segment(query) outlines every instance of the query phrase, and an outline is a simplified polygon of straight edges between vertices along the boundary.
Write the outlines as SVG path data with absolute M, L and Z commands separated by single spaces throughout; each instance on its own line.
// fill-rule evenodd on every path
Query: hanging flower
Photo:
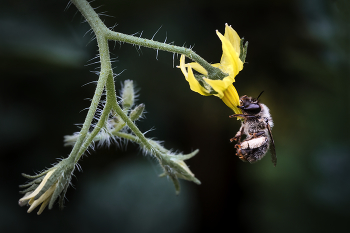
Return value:
M 167 155 L 167 159 L 162 160 L 161 165 L 164 170 L 164 173 L 159 176 L 167 176 L 173 181 L 176 191 L 178 195 L 180 191 L 180 185 L 178 179 L 178 178 L 187 180 L 192 181 L 197 184 L 201 184 L 201 183 L 195 176 L 191 171 L 184 161 L 185 160 L 189 159 L 196 155 L 199 151 L 200 150 L 196 150 L 191 153 L 187 154 L 174 154 L 168 151 Z
M 40 192 L 48 180 L 55 170 L 55 168 L 47 173 L 42 181 L 38 187 L 31 193 L 27 193 L 24 197 L 19 200 L 19 204 L 22 206 L 26 204 L 30 204 L 30 208 L 28 209 L 28 213 L 32 212 L 35 208 L 41 204 L 41 206 L 37 214 L 40 215 L 46 207 L 48 205 L 53 193 L 57 186 L 57 182 L 52 185 L 49 189 L 36 200 L 35 199 L 36 195 Z
M 193 62 L 185 64 L 185 57 L 183 54 L 180 59 L 180 68 L 186 79 L 189 83 L 191 90 L 205 96 L 214 95 L 218 97 L 237 114 L 242 114 L 241 110 L 236 106 L 239 106 L 239 96 L 235 88 L 232 84 L 235 80 L 235 76 L 243 69 L 243 64 L 245 59 L 247 43 L 243 49 L 241 42 L 241 40 L 236 31 L 226 24 L 224 37 L 220 32 L 216 31 L 222 43 L 222 48 L 223 52 L 220 63 L 212 64 L 212 66 L 229 75 L 221 79 L 216 79 L 216 80 L 208 78 L 208 72 L 200 64 Z M 193 69 L 202 75 L 195 75 L 192 69 Z
M 59 205 L 61 209 L 63 208 L 64 198 L 66 192 L 69 186 L 71 179 L 72 174 L 74 170 L 74 166 L 69 159 L 64 159 L 57 164 L 53 167 L 37 175 L 33 176 L 22 174 L 25 177 L 32 180 L 26 184 L 20 186 L 20 188 L 27 188 L 19 193 L 25 194 L 19 201 L 19 205 L 22 206 L 29 205 L 28 213 L 32 212 L 35 208 L 41 205 L 39 210 L 37 213 L 39 216 L 47 206 L 51 209 L 56 200 L 59 198 Z

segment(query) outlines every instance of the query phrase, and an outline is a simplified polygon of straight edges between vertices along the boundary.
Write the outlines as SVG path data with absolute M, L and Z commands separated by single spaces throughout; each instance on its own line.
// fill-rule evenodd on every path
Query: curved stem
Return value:
M 104 88 L 105 83 L 108 76 L 109 75 L 105 73 L 101 73 L 98 82 L 93 99 L 92 100 L 88 113 L 86 117 L 82 128 L 79 134 L 79 137 L 73 148 L 71 153 L 70 153 L 69 157 L 76 157 L 78 152 L 80 149 L 84 141 L 85 140 L 95 114 L 97 108 L 101 98 Z
M 205 69 L 207 70 L 210 77 L 213 77 L 213 79 L 222 79 L 228 75 L 219 69 L 214 67 L 209 63 L 197 54 L 191 49 L 159 42 L 147 39 L 137 37 L 109 30 L 101 20 L 93 9 L 86 0 L 71 0 L 72 3 L 76 5 L 76 6 L 86 19 L 92 28 L 96 35 L 100 34 L 101 36 L 102 34 L 109 40 L 114 40 L 124 42 L 141 46 L 174 53 L 182 54 L 186 56 L 201 65 Z
M 115 136 L 126 139 L 133 142 L 140 144 L 142 144 L 140 139 L 136 136 L 131 134 L 120 132 L 113 132 L 115 133 L 111 133 Z M 151 146 L 156 149 L 162 152 L 163 153 L 168 153 L 169 151 L 156 142 L 149 139 L 148 141 Z
M 79 134 L 79 137 L 72 150 L 69 157 L 74 159 L 76 161 L 80 158 L 81 154 L 81 149 L 86 146 L 82 146 L 86 139 L 90 126 L 95 114 L 103 92 L 108 77 L 112 72 L 110 63 L 108 43 L 104 36 L 103 30 L 107 29 L 96 13 L 86 1 L 76 0 L 71 0 L 72 3 L 75 4 L 78 9 L 83 15 L 89 23 L 96 35 L 97 41 L 99 48 L 101 67 L 99 78 L 95 92 L 88 113 L 86 117 L 82 128 Z
M 207 70 L 209 77 L 216 79 L 222 79 L 228 75 L 223 72 L 219 69 L 214 67 L 209 63 L 197 54 L 191 49 L 183 47 L 168 44 L 147 39 L 143 38 L 136 37 L 117 32 L 112 31 L 108 29 L 106 36 L 109 40 L 114 40 L 128 43 L 141 46 L 174 53 L 182 54 L 186 56 L 201 65 L 203 68 Z
M 86 138 L 84 142 L 81 146 L 75 158 L 75 162 L 77 162 L 93 141 L 93 140 L 100 131 L 103 128 L 105 124 L 111 109 L 112 108 L 107 105 L 109 104 L 106 104 L 105 108 L 104 108 L 99 120 L 94 129 Z
M 162 162 L 164 158 L 161 153 L 152 146 L 147 139 L 143 134 L 137 127 L 123 111 L 118 104 L 114 104 L 113 108 L 116 112 L 128 126 L 138 138 L 139 142 L 158 159 L 160 163 Z
M 111 66 L 109 52 L 108 41 L 102 36 L 97 35 L 97 41 L 99 48 L 101 67 L 100 75 L 106 76 L 106 79 L 101 82 L 106 88 L 106 103 L 103 110 L 99 120 L 91 134 L 87 137 L 82 145 L 79 150 L 75 158 L 75 162 L 77 162 L 93 140 L 95 136 L 99 133 L 101 129 L 104 125 L 108 117 L 113 105 L 117 104 L 115 91 Z M 100 98 L 103 93 L 98 97 Z M 100 79 L 98 83 L 100 85 Z M 96 108 L 94 111 L 96 112 Z M 91 120 L 90 123 L 91 125 Z
M 173 45 L 155 41 L 143 38 L 141 38 L 117 32 L 112 31 L 108 29 L 107 33 L 106 35 L 109 40 L 114 40 L 124 42 L 141 46 L 151 48 L 158 50 L 166 51 L 174 53 L 183 54 L 186 56 L 199 64 L 209 72 L 207 73 L 212 73 L 216 72 L 217 68 L 213 67 L 211 64 L 206 61 L 192 50 L 187 48 Z
M 152 146 L 143 134 L 129 118 L 117 103 L 112 70 L 110 60 L 108 44 L 108 40 L 115 40 L 146 47 L 176 53 L 183 54 L 203 66 L 208 72 L 211 75 L 224 78 L 222 77 L 228 76 L 219 69 L 212 66 L 192 50 L 182 47 L 167 44 L 123 34 L 109 30 L 101 20 L 93 9 L 86 0 L 70 0 L 75 5 L 85 18 L 93 30 L 96 36 L 99 49 L 100 59 L 101 65 L 100 76 L 93 100 L 78 139 L 74 146 L 70 155 L 76 162 L 80 158 L 99 131 L 100 128 L 95 129 L 92 133 L 87 136 L 88 131 L 105 87 L 106 87 L 107 100 L 103 114 L 96 127 L 102 127 L 109 113 L 104 111 L 116 110 L 115 111 L 134 133 L 137 136 L 140 143 L 156 156 L 160 163 L 165 159 L 159 151 Z
M 89 24 L 95 33 L 96 35 L 101 34 L 102 30 L 103 31 L 109 30 L 101 20 L 98 15 L 95 11 L 86 0 L 70 0 L 77 8 L 81 13 Z

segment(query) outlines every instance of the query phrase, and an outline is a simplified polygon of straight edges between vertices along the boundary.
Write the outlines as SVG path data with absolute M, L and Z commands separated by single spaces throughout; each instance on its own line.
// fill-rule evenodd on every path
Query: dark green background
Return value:
M 0 5 L 0 143 L 1 153 L 0 232 L 206 232 L 267 232 L 271 233 L 318 232 L 349 232 L 350 202 L 349 142 L 350 32 L 349 0 L 313 0 L 159 1 L 118 1 L 98 0 L 91 4 L 112 17 L 100 16 L 110 28 L 117 23 L 115 30 L 127 34 L 143 32 L 142 37 L 171 42 L 177 45 L 194 46 L 194 50 L 210 63 L 219 62 L 222 53 L 220 41 L 215 33 L 216 28 L 223 33 L 226 22 L 250 43 L 246 63 L 237 77 L 235 85 L 240 95 L 256 96 L 264 89 L 261 101 L 269 106 L 275 123 L 273 131 L 278 159 L 277 167 L 273 167 L 269 154 L 261 161 L 253 165 L 241 162 L 235 155 L 234 145 L 229 142 L 239 128 L 239 121 L 227 118 L 232 112 L 219 98 L 202 96 L 191 91 L 180 70 L 174 67 L 178 65 L 179 57 L 145 48 L 140 49 L 128 44 L 110 43 L 115 73 L 121 73 L 116 79 L 117 90 L 124 79 L 133 79 L 139 91 L 139 103 L 145 103 L 147 112 L 145 119 L 138 123 L 142 131 L 153 130 L 146 135 L 166 142 L 164 146 L 188 153 L 199 147 L 200 153 L 188 162 L 190 168 L 203 185 L 183 181 L 181 194 L 177 197 L 171 182 L 165 178 L 157 178 L 160 170 L 154 159 L 143 156 L 137 146 L 130 144 L 93 150 L 79 162 L 84 172 L 76 171 L 72 182 L 74 187 L 68 190 L 66 208 L 60 212 L 57 207 L 38 216 L 18 206 L 18 185 L 26 182 L 21 173 L 32 174 L 69 155 L 70 149 L 63 147 L 63 136 L 79 130 L 76 125 L 83 122 L 89 102 L 93 95 L 97 76 L 90 71 L 98 71 L 98 64 L 87 66 L 97 54 L 96 40 L 89 43 L 92 37 L 88 26 L 73 6 L 64 11 L 68 1 L 8 1 Z

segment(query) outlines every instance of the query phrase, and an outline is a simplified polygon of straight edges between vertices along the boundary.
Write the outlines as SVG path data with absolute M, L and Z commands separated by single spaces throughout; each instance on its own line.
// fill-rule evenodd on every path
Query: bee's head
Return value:
M 258 97 L 258 98 L 254 99 L 256 98 L 249 97 L 245 95 L 240 98 L 240 106 L 236 106 L 241 109 L 242 109 L 243 112 L 248 114 L 251 115 L 255 115 L 261 112 L 261 107 L 259 103 L 259 98 L 263 92 L 261 92 Z

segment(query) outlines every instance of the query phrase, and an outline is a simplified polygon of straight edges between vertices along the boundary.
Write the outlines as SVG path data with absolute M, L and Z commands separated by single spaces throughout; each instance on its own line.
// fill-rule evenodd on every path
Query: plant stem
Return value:
M 141 144 L 149 151 L 158 159 L 161 164 L 163 160 L 164 159 L 162 154 L 155 148 L 151 145 L 147 139 L 143 134 L 137 127 L 129 118 L 123 111 L 117 103 L 113 108 L 116 112 L 128 126 L 138 138 L 140 144 Z
M 70 155 L 77 162 L 94 138 L 98 133 L 105 122 L 110 110 L 114 110 L 135 134 L 140 142 L 144 147 L 158 158 L 159 162 L 161 162 L 165 159 L 159 151 L 150 144 L 143 134 L 129 118 L 117 103 L 114 82 L 109 53 L 108 40 L 114 40 L 170 52 L 174 53 L 183 54 L 198 63 L 209 72 L 207 73 L 216 77 L 223 77 L 228 76 L 219 69 L 212 66 L 202 58 L 190 49 L 182 47 L 167 44 L 123 34 L 109 30 L 86 0 L 71 0 L 71 1 L 83 15 L 93 30 L 96 36 L 99 49 L 101 67 L 100 74 L 96 90 L 90 107 L 82 128 L 78 139 L 74 146 Z M 87 136 L 90 127 L 103 93 L 104 87 L 106 88 L 107 100 L 102 115 L 93 132 Z
M 85 140 L 95 114 L 103 92 L 107 78 L 112 72 L 110 64 L 109 52 L 108 43 L 104 36 L 102 32 L 106 27 L 95 12 L 88 3 L 84 0 L 71 0 L 72 3 L 75 4 L 78 9 L 83 15 L 89 23 L 96 35 L 97 41 L 99 47 L 99 51 L 101 63 L 101 68 L 99 78 L 95 92 L 88 113 L 86 117 L 82 128 L 79 134 L 79 137 L 72 150 L 72 151 L 68 157 L 72 157 L 76 162 L 80 157 L 79 153 L 81 153 L 82 146 Z
M 103 92 L 106 80 L 109 74 L 105 73 L 101 73 L 98 82 L 93 99 L 92 100 L 88 113 L 86 117 L 82 128 L 79 134 L 79 137 L 73 148 L 71 153 L 70 153 L 69 157 L 76 157 L 78 152 L 80 149 L 86 137 L 90 127 L 100 100 Z
M 107 28 L 98 16 L 94 10 L 89 4 L 86 0 L 71 0 L 72 3 L 75 4 L 78 9 L 83 15 L 92 28 L 96 35 L 103 35 L 109 40 L 113 40 L 141 46 L 174 53 L 182 54 L 186 56 L 201 65 L 205 69 L 207 70 L 210 77 L 213 77 L 213 79 L 222 79 L 228 75 L 219 69 L 214 67 L 209 63 L 197 54 L 191 49 L 159 42 L 147 39 L 124 34 L 123 33 L 115 32 Z
M 108 29 L 105 25 L 101 20 L 98 15 L 95 11 L 86 0 L 70 0 L 77 8 L 81 13 L 89 24 L 95 33 L 96 35 L 100 35 L 104 33 Z
M 166 51 L 174 53 L 183 54 L 189 58 L 193 60 L 199 64 L 209 72 L 207 73 L 213 73 L 217 71 L 217 68 L 214 67 L 197 54 L 191 49 L 190 49 L 183 47 L 173 45 L 146 39 L 124 34 L 122 33 L 112 31 L 108 29 L 106 37 L 110 40 L 114 40 L 128 43 L 158 50 Z M 224 75 L 224 77 L 226 76 L 228 75 Z

